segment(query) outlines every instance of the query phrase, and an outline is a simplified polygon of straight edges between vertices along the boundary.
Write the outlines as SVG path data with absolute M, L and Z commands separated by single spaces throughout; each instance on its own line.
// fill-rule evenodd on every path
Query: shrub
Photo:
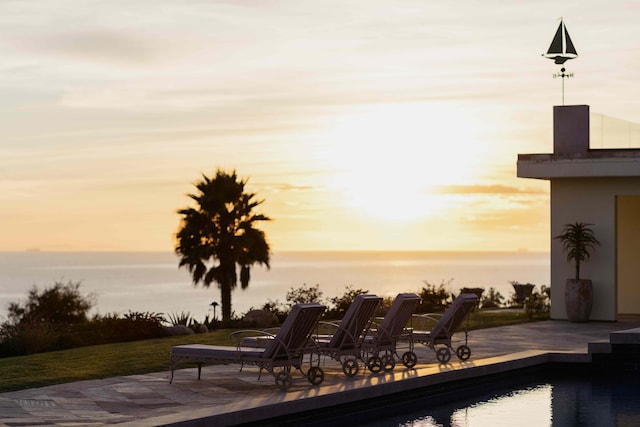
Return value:
M 503 306 L 505 298 L 493 287 L 490 287 L 487 294 L 482 296 L 480 301 L 481 305 L 481 308 L 499 308 Z
M 323 293 L 319 288 L 319 284 L 309 287 L 304 283 L 303 286 L 298 288 L 292 288 L 287 292 L 286 296 L 286 300 L 289 306 L 292 307 L 296 304 L 303 303 L 321 302 Z
M 0 357 L 34 353 L 56 349 L 65 348 L 62 337 L 70 333 L 74 326 L 87 322 L 87 312 L 94 304 L 92 296 L 83 296 L 80 292 L 80 283 L 64 283 L 57 281 L 54 285 L 41 291 L 35 285 L 29 292 L 25 303 L 10 303 L 8 309 L 8 319 L 0 325 Z
M 45 288 L 41 293 L 35 285 L 29 292 L 27 300 L 24 304 L 18 303 L 10 303 L 8 308 L 9 314 L 8 322 L 15 324 L 49 323 L 54 324 L 71 324 L 86 321 L 88 311 L 94 305 L 93 296 L 82 296 L 79 290 L 80 283 L 69 282 L 65 284 L 57 280 L 51 288 Z
M 335 319 L 342 318 L 349 307 L 357 295 L 366 294 L 370 291 L 362 289 L 354 289 L 351 285 L 346 287 L 345 288 L 345 293 L 341 296 L 337 296 L 330 299 L 330 302 L 332 305 L 326 313 L 326 317 Z
M 437 287 L 427 281 L 422 281 L 425 285 L 418 294 L 422 300 L 415 311 L 419 313 L 427 313 L 444 311 L 451 303 L 453 299 L 452 295 L 447 290 L 452 280 L 451 278 L 449 281 L 442 281 L 440 285 Z
M 543 285 L 541 287 L 541 291 L 539 292 L 534 288 L 533 292 L 525 299 L 524 303 L 524 307 L 525 311 L 530 319 L 533 319 L 534 315 L 538 315 L 539 316 L 544 313 L 548 313 L 550 309 L 550 287 Z
M 281 324 L 288 314 L 288 307 L 281 303 L 277 300 L 273 301 L 269 300 L 260 308 L 263 310 L 269 311 L 275 314 Z
M 194 321 L 190 313 L 182 311 L 181 313 L 172 313 L 168 315 L 167 322 L 169 325 L 174 326 L 181 325 L 186 326 L 190 326 Z
M 29 292 L 26 303 L 10 303 L 8 319 L 0 325 L 0 357 L 6 357 L 58 350 L 82 346 L 136 340 L 165 336 L 169 334 L 163 324 L 165 320 L 162 314 L 152 313 L 129 312 L 122 317 L 114 314 L 103 316 L 95 316 L 89 321 L 86 313 L 93 305 L 92 299 L 81 294 L 79 288 L 81 284 L 70 282 L 66 284 L 57 282 L 51 287 L 40 291 L 35 287 Z

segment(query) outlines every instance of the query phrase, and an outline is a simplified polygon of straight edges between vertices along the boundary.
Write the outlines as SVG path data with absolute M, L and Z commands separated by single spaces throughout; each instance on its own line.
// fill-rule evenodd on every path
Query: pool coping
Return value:
M 560 352 L 553 352 L 538 350 L 530 350 L 473 361 L 450 363 L 446 365 L 433 365 L 418 369 L 397 371 L 344 382 L 337 384 L 268 396 L 263 398 L 253 398 L 215 407 L 205 407 L 184 413 L 178 413 L 117 424 L 124 427 L 169 426 L 189 427 L 209 425 L 224 426 L 258 422 L 264 420 L 312 410 L 316 411 L 340 404 L 360 402 L 381 397 L 385 395 L 410 391 L 447 383 L 506 373 L 512 371 L 550 363 L 588 363 L 592 361 L 591 354 L 566 351 Z

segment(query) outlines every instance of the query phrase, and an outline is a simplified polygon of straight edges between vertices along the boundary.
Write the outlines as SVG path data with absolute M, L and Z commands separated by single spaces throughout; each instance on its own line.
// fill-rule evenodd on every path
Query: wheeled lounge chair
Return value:
M 327 356 L 339 362 L 345 375 L 349 377 L 355 376 L 359 371 L 358 359 L 362 359 L 362 346 L 376 313 L 377 308 L 382 303 L 382 298 L 372 294 L 363 294 L 355 297 L 340 323 L 328 322 L 321 322 L 320 328 L 330 330 L 329 335 L 320 335 L 315 337 L 320 354 Z
M 283 323 L 276 335 L 270 335 L 267 343 L 264 348 L 234 346 L 220 346 L 193 344 L 176 346 L 172 347 L 170 355 L 171 383 L 173 379 L 176 366 L 185 363 L 195 363 L 198 367 L 198 380 L 200 379 L 202 364 L 228 364 L 253 365 L 260 368 L 259 375 L 263 369 L 273 374 L 277 388 L 285 391 L 292 385 L 291 369 L 295 368 L 301 371 L 311 384 L 318 385 L 324 380 L 324 373 L 319 366 L 319 357 L 316 346 L 311 337 L 326 307 L 318 303 L 296 304 Z M 309 368 L 306 372 L 302 371 L 303 361 L 306 354 L 309 359 Z M 316 355 L 314 364 L 314 354 Z
M 435 325 L 430 331 L 420 330 L 413 330 L 412 336 L 414 341 L 426 345 L 436 353 L 436 357 L 440 363 L 448 363 L 451 357 L 453 350 L 451 337 L 458 330 L 459 330 L 463 322 L 478 305 L 478 296 L 470 293 L 462 293 L 457 297 L 440 318 L 435 317 L 433 314 L 417 315 L 413 318 L 419 321 L 429 320 L 436 321 Z M 456 348 L 455 352 L 458 358 L 463 361 L 469 359 L 471 355 L 471 351 L 468 345 L 468 332 L 465 328 L 465 336 L 464 343 Z
M 375 325 L 365 339 L 363 345 L 363 359 L 368 369 L 372 372 L 389 371 L 393 370 L 396 364 L 396 358 L 402 362 L 405 367 L 412 368 L 417 364 L 417 357 L 413 350 L 412 330 L 406 327 L 420 301 L 419 297 L 412 293 L 402 293 L 397 296 L 379 325 Z M 408 349 L 400 356 L 398 352 L 398 343 L 402 342 L 408 342 Z

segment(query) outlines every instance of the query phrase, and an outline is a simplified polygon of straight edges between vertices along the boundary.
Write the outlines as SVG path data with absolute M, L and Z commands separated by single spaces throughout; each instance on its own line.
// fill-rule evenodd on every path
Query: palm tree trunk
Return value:
M 225 284 L 220 286 L 221 291 L 222 321 L 226 323 L 231 320 L 231 287 L 228 282 Z

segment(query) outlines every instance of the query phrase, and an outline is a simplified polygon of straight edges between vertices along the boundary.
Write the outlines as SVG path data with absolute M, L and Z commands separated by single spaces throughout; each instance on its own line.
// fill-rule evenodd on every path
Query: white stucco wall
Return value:
M 594 288 L 594 299 L 591 320 L 613 321 L 617 320 L 616 257 L 616 195 L 640 195 L 640 177 L 599 178 L 556 178 L 551 180 L 551 295 L 552 299 L 551 318 L 556 319 L 566 319 L 564 304 L 564 291 L 566 278 L 574 278 L 574 265 L 568 263 L 560 241 L 552 238 L 562 233 L 563 224 L 581 221 L 594 224 L 593 229 L 601 245 L 592 253 L 590 261 L 581 265 L 581 278 L 592 279 Z

